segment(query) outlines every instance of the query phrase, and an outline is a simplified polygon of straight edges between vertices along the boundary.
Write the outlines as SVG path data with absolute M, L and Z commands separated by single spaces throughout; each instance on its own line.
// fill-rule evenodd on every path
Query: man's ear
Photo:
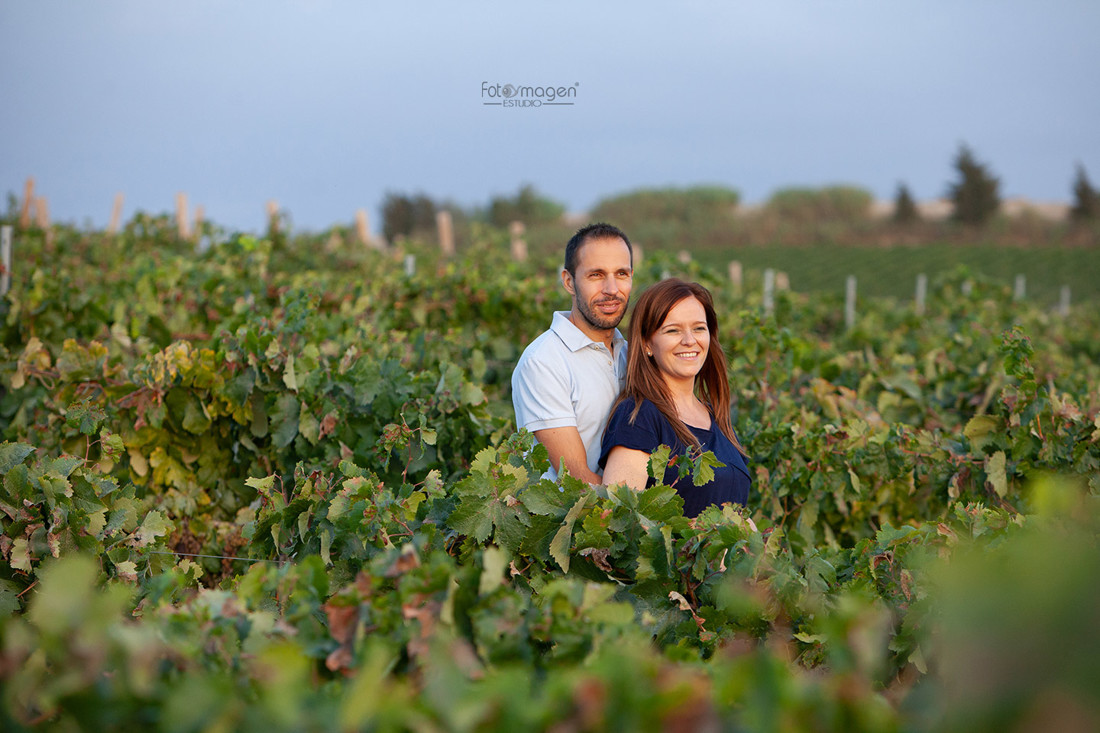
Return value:
M 573 278 L 569 271 L 563 268 L 561 272 L 561 279 L 564 289 L 571 295 L 576 295 Z

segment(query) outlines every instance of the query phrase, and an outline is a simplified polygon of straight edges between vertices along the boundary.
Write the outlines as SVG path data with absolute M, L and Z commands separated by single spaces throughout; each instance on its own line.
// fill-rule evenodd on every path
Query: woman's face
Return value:
M 705 362 L 708 353 L 710 338 L 705 309 L 701 302 L 692 295 L 675 304 L 660 327 L 646 342 L 647 355 L 651 353 L 659 370 L 667 381 L 693 381 Z

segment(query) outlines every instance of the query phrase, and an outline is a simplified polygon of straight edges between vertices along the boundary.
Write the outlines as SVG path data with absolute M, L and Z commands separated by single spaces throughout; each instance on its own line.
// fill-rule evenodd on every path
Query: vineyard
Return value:
M 735 400 L 733 420 L 755 475 L 748 507 L 713 507 L 689 522 L 673 489 L 659 486 L 643 491 L 540 480 L 546 452 L 515 430 L 508 384 L 519 353 L 569 301 L 551 267 L 510 261 L 508 234 L 485 227 L 452 258 L 414 240 L 386 253 L 331 237 L 219 235 L 200 253 L 165 218 L 138 216 L 116 235 L 72 230 L 18 232 L 11 290 L 0 302 L 0 475 L 0 726 L 5 730 L 321 731 L 402 730 L 1086 731 L 1100 729 L 1100 506 L 1100 307 L 1092 300 L 1063 313 L 1013 297 L 1011 288 L 959 269 L 933 278 L 922 315 L 903 301 L 863 299 L 850 329 L 838 299 L 781 291 L 767 316 L 754 287 L 735 293 L 722 270 L 650 252 L 635 272 L 635 294 L 667 273 L 697 280 L 714 292 Z

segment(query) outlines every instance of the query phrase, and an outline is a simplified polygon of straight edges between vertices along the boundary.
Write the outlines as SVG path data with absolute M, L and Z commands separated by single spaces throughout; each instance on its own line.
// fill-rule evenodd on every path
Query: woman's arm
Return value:
M 615 446 L 609 452 L 603 474 L 603 484 L 608 485 L 624 483 L 633 490 L 640 491 L 645 488 L 648 478 L 648 463 L 650 454 L 640 450 L 632 449 L 621 446 Z

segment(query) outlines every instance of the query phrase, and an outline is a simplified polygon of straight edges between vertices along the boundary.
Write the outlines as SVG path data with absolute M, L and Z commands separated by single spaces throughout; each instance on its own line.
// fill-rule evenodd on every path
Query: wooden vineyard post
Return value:
M 31 221 L 31 210 L 35 203 L 34 195 L 35 183 L 33 177 L 28 177 L 25 183 L 24 194 L 19 219 L 19 227 L 24 230 L 30 227 Z
M 11 279 L 12 257 L 12 225 L 3 225 L 0 229 L 0 266 L 2 266 L 2 272 L 0 272 L 0 296 L 6 295 L 10 291 Z
M 790 290 L 789 275 L 783 271 L 776 272 L 776 290 L 779 292 L 785 292 Z
M 1060 296 L 1058 312 L 1061 316 L 1066 317 L 1070 315 L 1071 297 L 1071 290 L 1069 285 L 1063 285 L 1060 290 Z
M 35 197 L 34 202 L 35 214 L 38 226 L 44 233 L 46 246 L 52 246 L 54 237 L 50 222 L 48 202 L 45 197 Z
M 735 260 L 729 262 L 728 269 L 729 276 L 734 296 L 739 297 L 742 295 L 743 287 L 743 270 L 741 262 Z
M 766 268 L 764 272 L 763 291 L 763 305 L 764 311 L 767 316 L 771 316 L 774 312 L 775 273 L 775 270 L 771 268 Z
M 441 210 L 436 213 L 436 219 L 440 249 L 444 255 L 449 256 L 454 255 L 455 251 L 455 246 L 452 217 L 450 212 L 445 210 Z
M 369 225 L 367 212 L 361 208 L 356 211 L 355 218 L 355 225 L 356 235 L 359 243 L 365 246 L 371 246 L 372 242 L 369 231 Z
M 188 217 L 188 206 L 187 195 L 180 191 L 176 196 L 176 212 L 177 234 L 180 239 L 187 240 L 191 239 L 190 224 Z
M 963 282 L 960 289 L 961 293 L 964 297 L 968 297 L 971 295 L 973 288 L 973 281 L 968 279 Z
M 1024 301 L 1026 294 L 1026 276 L 1023 274 L 1017 274 L 1015 278 L 1014 291 L 1013 299 L 1016 301 Z
M 854 327 L 856 315 L 856 303 L 857 281 L 855 275 L 848 275 L 846 282 L 845 315 L 845 320 L 846 328 L 850 330 Z
M 692 256 L 690 252 L 686 250 L 680 250 L 677 256 L 678 262 L 683 265 L 687 265 L 691 263 L 692 259 Z
M 640 267 L 643 261 L 644 254 L 642 245 L 636 242 L 631 242 L 632 262 L 632 268 L 636 269 Z
M 109 236 L 116 234 L 120 226 L 121 216 L 124 200 L 124 195 L 120 192 L 115 195 L 110 218 L 106 232 Z
M 921 273 L 917 275 L 915 297 L 915 310 L 917 315 L 923 315 L 925 311 L 925 305 L 927 294 L 927 285 L 928 281 L 926 273 Z
M 201 242 L 202 240 L 203 225 L 205 221 L 205 213 L 203 205 L 196 205 L 194 213 L 194 224 L 192 232 L 194 238 L 197 242 Z
M 528 251 L 526 242 L 523 237 L 525 233 L 525 226 L 523 222 L 517 220 L 510 223 L 510 234 L 511 238 L 510 245 L 511 255 L 514 262 L 525 262 L 528 257 Z
M 271 199 L 266 202 L 266 211 L 268 219 L 269 234 L 273 236 L 279 232 L 279 207 L 277 201 Z
M 415 275 L 416 265 L 416 259 L 414 254 L 406 254 L 404 260 L 404 268 L 406 277 L 411 278 Z

